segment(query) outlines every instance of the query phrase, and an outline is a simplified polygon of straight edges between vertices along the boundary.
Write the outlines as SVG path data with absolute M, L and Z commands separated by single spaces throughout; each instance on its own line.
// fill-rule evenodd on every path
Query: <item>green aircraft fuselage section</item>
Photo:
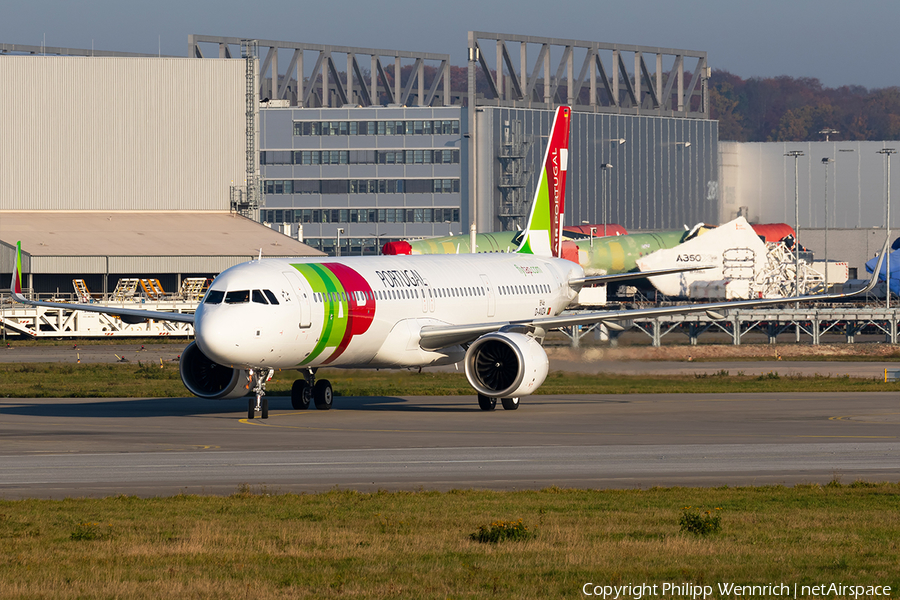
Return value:
M 687 232 L 682 230 L 641 233 L 618 236 L 611 236 L 573 241 L 579 248 L 579 264 L 590 274 L 611 274 L 629 272 L 637 269 L 636 261 L 642 257 L 662 249 L 671 249 L 682 243 Z
M 683 230 L 652 232 L 602 237 L 593 237 L 593 244 L 590 239 L 568 240 L 566 244 L 575 243 L 579 252 L 579 264 L 591 273 L 610 274 L 628 272 L 637 269 L 636 260 L 658 250 L 673 248 L 683 242 L 687 232 Z M 410 242 L 413 254 L 461 254 L 470 253 L 470 237 L 465 235 L 426 239 Z M 477 252 L 513 252 L 517 248 L 521 232 L 514 231 L 476 234 Z
M 412 254 L 467 254 L 471 252 L 469 235 L 457 235 L 437 238 L 432 238 L 408 242 L 412 249 Z M 521 234 L 520 230 L 501 232 L 485 233 L 476 235 L 477 253 L 514 252 L 518 246 L 518 238 Z

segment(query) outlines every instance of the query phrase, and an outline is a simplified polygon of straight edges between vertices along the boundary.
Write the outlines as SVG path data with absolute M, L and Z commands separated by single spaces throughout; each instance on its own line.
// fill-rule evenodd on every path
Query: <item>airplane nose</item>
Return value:
M 235 335 L 234 328 L 238 326 L 226 311 L 216 309 L 210 310 L 202 305 L 195 315 L 194 329 L 196 341 L 201 350 L 208 358 L 222 365 L 233 365 L 240 362 L 240 347 L 239 342 L 240 336 Z

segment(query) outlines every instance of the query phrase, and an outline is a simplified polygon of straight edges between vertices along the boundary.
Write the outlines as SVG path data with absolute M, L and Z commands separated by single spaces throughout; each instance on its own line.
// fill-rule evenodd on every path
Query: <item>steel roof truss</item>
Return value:
M 600 77 L 602 83 L 609 99 L 611 105 L 617 107 L 619 106 L 619 98 L 614 93 L 610 81 L 598 52 L 595 51 L 594 58 Z M 599 105 L 599 99 L 595 99 L 594 103 Z
M 496 82 L 487 65 L 484 58 L 484 55 L 476 41 L 476 46 L 478 61 L 481 66 L 484 75 L 487 81 L 494 98 L 497 99 L 501 99 L 497 88 Z
M 700 57 L 687 89 L 684 91 L 683 102 L 686 111 L 691 113 L 691 99 L 694 93 L 698 81 L 701 79 L 703 71 L 706 66 L 706 61 L 705 57 Z
M 439 86 L 443 79 L 444 71 L 448 68 L 447 61 L 442 61 L 435 75 L 434 80 L 427 94 L 424 102 L 424 106 L 431 106 Z M 445 94 L 449 92 L 446 89 Z
M 347 94 L 343 85 L 341 84 L 339 76 L 330 52 L 327 52 L 325 58 L 328 70 L 342 105 L 348 104 Z
M 317 59 L 309 78 L 309 86 L 304 95 L 303 102 L 305 107 L 309 107 L 309 102 L 310 98 L 314 93 L 316 87 L 315 82 L 320 73 L 324 57 L 322 52 L 319 52 Z M 321 99 L 319 98 L 320 103 L 321 105 Z
M 531 98 L 535 91 L 536 85 L 540 77 L 540 73 L 542 65 L 549 55 L 549 44 L 543 44 L 536 61 L 531 75 L 528 79 L 526 90 L 526 97 Z
M 290 73 L 296 68 L 300 54 L 302 51 L 298 49 L 295 49 L 290 60 L 286 70 L 286 75 L 281 83 L 278 87 L 277 98 L 281 99 L 285 98 L 291 80 Z
M 670 108 L 673 87 L 679 77 L 683 77 L 683 55 L 677 55 L 672 68 L 668 75 L 664 89 L 661 95 L 661 99 L 666 108 Z
M 568 71 L 571 79 L 571 69 L 567 69 L 572 55 L 572 46 L 566 46 L 559 63 L 554 81 L 552 83 L 550 91 L 550 98 L 556 98 L 558 93 L 562 76 L 564 71 Z M 567 102 L 567 99 L 558 99 L 562 103 Z
M 262 87 L 265 79 L 261 75 L 267 72 L 273 60 L 273 56 L 277 53 L 277 47 L 269 47 L 268 51 L 259 71 L 260 76 L 258 78 L 259 92 L 262 93 Z M 275 59 L 277 65 L 277 56 Z
M 505 63 L 508 73 L 506 76 L 509 78 L 512 88 L 517 100 L 524 100 L 521 85 L 511 61 L 506 44 L 502 40 L 497 44 L 500 48 L 503 61 Z
M 636 53 L 636 56 L 639 57 L 640 70 L 643 78 L 642 84 L 646 81 L 646 88 L 649 94 L 650 105 L 645 108 L 659 108 L 660 104 L 656 86 L 650 74 L 644 59 L 643 53 Z
M 388 99 L 388 103 L 391 104 L 395 103 L 394 95 L 391 90 L 391 87 L 380 59 L 376 57 L 375 62 L 377 70 L 377 76 L 381 81 L 384 93 L 385 93 Z M 372 95 L 377 97 L 377 92 Z M 376 91 L 377 89 L 377 83 L 376 85 Z
M 348 79 L 353 77 L 355 75 L 359 83 L 359 93 L 363 106 L 372 106 L 372 99 L 366 86 L 364 78 L 355 55 L 349 55 L 353 57 L 351 62 L 352 70 L 352 74 L 348 74 Z M 350 80 L 348 82 L 348 88 L 352 89 Z
M 420 72 L 420 67 L 422 64 L 422 58 L 417 58 L 414 64 L 411 72 L 400 98 L 400 103 L 408 106 L 409 104 L 408 100 L 412 90 L 413 85 L 422 75 Z M 395 73 L 395 77 L 399 77 L 400 75 L 399 71 Z
M 633 107 L 639 107 L 637 98 L 634 87 L 628 73 L 622 57 L 621 53 L 617 53 L 617 58 L 618 66 L 621 78 L 625 85 L 625 90 L 630 100 Z

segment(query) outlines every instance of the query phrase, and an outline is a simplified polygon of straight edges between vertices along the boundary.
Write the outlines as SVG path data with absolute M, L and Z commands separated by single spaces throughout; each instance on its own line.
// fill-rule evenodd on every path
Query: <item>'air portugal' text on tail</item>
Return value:
M 545 256 L 561 257 L 562 230 L 564 221 L 565 191 L 571 111 L 568 106 L 561 106 L 556 111 L 548 143 L 542 163 L 539 180 L 535 193 L 525 235 L 517 252 Z

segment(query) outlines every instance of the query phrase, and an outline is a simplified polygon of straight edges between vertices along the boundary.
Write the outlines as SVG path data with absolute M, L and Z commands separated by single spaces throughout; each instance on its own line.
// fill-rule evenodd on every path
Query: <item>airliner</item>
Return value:
M 515 254 L 428 255 L 255 260 L 226 269 L 215 279 L 193 315 L 93 305 L 30 301 L 22 295 L 21 242 L 11 285 L 14 299 L 24 304 L 101 312 L 132 322 L 150 319 L 191 322 L 196 336 L 181 354 L 180 375 L 189 392 L 206 399 L 239 398 L 250 394 L 247 417 L 269 417 L 265 386 L 276 370 L 295 369 L 304 375 L 293 384 L 290 401 L 295 409 L 307 409 L 312 401 L 319 410 L 332 408 L 334 391 L 329 380 L 315 378 L 321 367 L 366 368 L 410 368 L 464 363 L 465 373 L 483 411 L 495 410 L 498 398 L 504 410 L 517 410 L 520 398 L 536 392 L 549 372 L 549 360 L 541 344 L 547 331 L 556 328 L 602 322 L 613 329 L 624 329 L 617 321 L 701 311 L 721 319 L 720 310 L 791 301 L 838 298 L 843 294 L 571 314 L 563 312 L 584 285 L 634 278 L 634 273 L 589 277 L 579 264 L 560 258 L 562 216 L 551 208 L 550 198 L 558 199 L 564 190 L 571 108 L 563 106 L 556 111 L 527 227 Z M 675 269 L 640 273 L 640 277 L 686 270 Z M 877 274 L 865 290 L 874 286 Z

